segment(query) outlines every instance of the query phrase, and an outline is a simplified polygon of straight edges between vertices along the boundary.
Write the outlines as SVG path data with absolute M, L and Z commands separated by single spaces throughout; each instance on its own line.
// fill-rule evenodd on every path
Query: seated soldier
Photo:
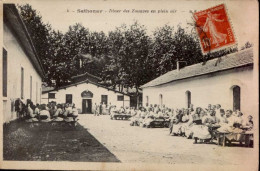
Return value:
M 53 121 L 63 121 L 64 115 L 63 114 L 62 105 L 61 104 L 57 104 L 57 109 L 54 115 L 53 116 Z
M 65 105 L 65 110 L 63 114 L 65 119 L 66 118 L 67 118 L 69 114 L 72 114 L 72 106 L 68 103 L 66 104 Z
M 39 116 L 39 120 L 43 122 L 49 122 L 50 120 L 50 114 L 48 110 L 47 109 L 46 105 L 44 104 L 42 105 L 41 106 L 40 115 Z
M 111 113 L 110 116 L 112 120 L 114 117 L 118 112 L 116 108 L 116 105 L 115 105 L 111 107 Z
M 78 111 L 74 103 L 72 106 L 72 113 L 68 115 L 70 116 L 68 117 L 73 117 L 74 122 L 78 116 Z
M 130 114 L 130 110 L 129 107 L 126 107 L 125 114 Z
M 34 112 L 37 116 L 40 114 L 39 104 L 36 104 Z
M 208 112 L 209 114 L 204 116 L 202 119 L 202 124 L 200 125 L 192 126 L 194 127 L 193 130 L 193 136 L 195 140 L 194 144 L 195 142 L 196 144 L 198 139 L 206 141 L 210 140 L 212 137 L 212 133 L 210 131 L 209 127 L 212 127 L 216 122 L 217 124 L 217 120 L 215 116 L 215 112 L 212 108 L 211 110 L 208 110 Z
M 55 114 L 57 109 L 55 103 L 50 103 L 49 106 L 49 112 L 52 119 L 54 115 Z
M 243 127 L 247 129 L 247 131 L 251 131 L 252 130 L 254 126 L 253 122 L 253 118 L 252 115 L 250 115 L 247 117 L 247 121 L 245 121 Z
M 125 114 L 125 110 L 123 106 L 121 106 L 119 110 L 120 115 L 121 114 Z
M 184 109 L 183 112 L 183 114 L 181 122 L 181 126 L 180 131 L 181 129 L 180 133 L 181 132 L 180 134 L 183 136 L 185 136 L 186 129 L 188 129 L 189 123 L 189 118 L 190 120 L 189 113 L 189 109 Z
M 177 108 L 176 113 L 178 115 L 176 115 L 172 125 L 171 133 L 174 135 L 180 134 L 181 133 L 181 129 L 182 123 L 181 123 L 183 115 L 183 111 L 178 109 Z
M 219 115 L 217 116 L 216 114 L 216 116 L 218 123 L 220 126 L 224 124 L 228 123 L 227 118 L 226 118 L 224 109 L 220 109 L 219 111 Z
M 73 116 L 73 113 L 72 104 L 68 104 L 66 108 L 65 107 L 64 117 L 65 115 L 64 121 L 69 122 L 75 121 L 74 120 L 76 117 Z
M 131 122 L 130 125 L 132 126 L 136 125 L 134 126 L 139 126 L 139 121 L 141 117 L 141 114 L 142 112 L 140 107 L 139 110 L 136 110 L 136 115 L 135 115 L 131 118 Z
M 195 111 L 191 113 L 193 114 L 191 114 L 189 120 L 188 124 L 189 122 L 188 126 L 185 131 L 185 135 L 189 138 L 189 137 L 193 137 L 194 130 L 196 129 L 197 125 L 201 125 L 202 123 L 202 117 L 204 116 L 204 112 L 202 108 L 201 107 L 197 107 Z
M 33 104 L 31 107 L 30 103 L 27 108 L 27 113 L 28 113 L 26 122 L 34 122 L 39 120 L 35 117 L 37 117 L 37 114 L 34 113 L 35 107 Z
M 144 124 L 147 113 L 144 107 L 143 109 L 142 107 L 140 117 L 138 121 L 140 126 L 141 124 L 143 127 L 143 123 Z

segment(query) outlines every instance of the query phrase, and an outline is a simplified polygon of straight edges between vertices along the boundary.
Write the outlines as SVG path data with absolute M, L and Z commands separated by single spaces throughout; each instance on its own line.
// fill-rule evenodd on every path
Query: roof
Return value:
M 102 79 L 98 77 L 87 72 L 83 73 L 85 74 L 82 74 L 70 77 L 73 79 L 76 79 L 82 77 L 90 77 L 94 78 L 98 80 L 100 80 Z
M 13 4 L 4 4 L 3 8 L 4 14 L 4 23 L 7 24 L 15 35 L 15 36 L 28 57 L 39 75 L 43 78 L 45 76 L 45 72 L 40 59 L 37 54 L 36 50 L 31 39 L 27 29 L 19 14 L 17 9 L 15 5 Z
M 84 83 L 88 84 L 88 83 L 96 85 L 96 86 L 104 88 L 108 90 L 109 91 L 114 91 L 114 92 L 129 96 L 131 96 L 123 92 L 118 91 L 113 89 L 100 84 L 87 79 L 85 80 L 80 82 L 72 83 L 68 85 L 57 88 L 56 89 L 54 88 L 49 87 L 48 90 L 43 91 L 42 95 L 43 94 L 49 93 L 54 91 L 58 91 L 62 89 L 65 89 L 69 87 L 76 86 L 80 84 L 86 84 Z
M 202 62 L 197 64 L 192 65 L 182 68 L 179 70 L 173 70 L 141 86 L 141 88 L 151 87 L 160 85 L 175 81 L 186 79 L 193 77 L 209 74 L 211 73 L 223 71 L 236 68 L 253 65 L 253 49 L 251 48 L 239 52 L 230 54 L 217 58 L 209 60 L 205 63 Z
M 55 88 L 53 87 L 46 86 L 42 85 L 42 92 L 43 94 L 47 92 L 49 92 L 55 90 Z

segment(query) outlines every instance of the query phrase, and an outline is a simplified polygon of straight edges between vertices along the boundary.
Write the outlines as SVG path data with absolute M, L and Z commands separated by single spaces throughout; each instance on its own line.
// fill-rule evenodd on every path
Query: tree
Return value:
M 116 28 L 116 30 L 109 33 L 108 40 L 108 48 L 109 52 L 108 54 L 109 60 L 104 70 L 103 75 L 104 81 L 108 81 L 114 88 L 118 86 L 120 91 L 122 91 L 124 87 L 134 87 L 136 90 L 136 96 L 140 95 L 139 94 L 139 87 L 150 79 L 150 73 L 147 69 L 147 66 L 150 61 L 148 54 L 151 40 L 149 36 L 147 35 L 145 27 L 136 22 L 128 27 L 125 24 L 120 27 Z
M 199 43 L 195 35 L 191 33 L 187 33 L 184 29 L 179 26 L 176 32 L 174 32 L 174 28 L 167 25 L 163 27 L 159 28 L 153 32 L 154 39 L 152 45 L 149 56 L 150 55 L 153 62 L 152 65 L 156 70 L 155 76 L 157 77 L 163 74 L 176 68 L 176 61 L 185 61 L 187 66 L 202 61 L 203 56 L 200 50 Z
M 51 27 L 49 24 L 45 24 L 42 20 L 42 18 L 39 13 L 35 10 L 28 4 L 25 5 L 22 5 L 18 6 L 18 7 L 21 17 L 25 24 L 31 37 L 35 47 L 38 55 L 42 61 L 43 67 L 44 67 L 46 71 L 50 65 L 49 61 L 50 56 L 52 55 L 49 51 L 50 46 L 51 46 L 49 42 L 50 37 Z

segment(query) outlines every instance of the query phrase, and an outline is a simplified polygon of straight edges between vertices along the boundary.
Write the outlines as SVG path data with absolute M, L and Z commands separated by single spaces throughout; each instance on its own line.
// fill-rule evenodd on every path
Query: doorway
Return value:
M 82 99 L 82 113 L 84 114 L 88 114 L 92 113 L 92 99 Z
M 187 108 L 189 108 L 191 107 L 191 92 L 189 91 L 187 91 L 185 92 L 186 96 L 186 102 L 187 106 L 186 104 Z
M 101 95 L 101 101 L 102 105 L 103 103 L 107 105 L 108 101 L 108 96 L 106 95 Z
M 240 104 L 241 100 L 241 91 L 239 86 L 234 86 L 233 89 L 233 108 L 234 112 L 236 110 L 242 110 L 239 108 L 241 108 Z

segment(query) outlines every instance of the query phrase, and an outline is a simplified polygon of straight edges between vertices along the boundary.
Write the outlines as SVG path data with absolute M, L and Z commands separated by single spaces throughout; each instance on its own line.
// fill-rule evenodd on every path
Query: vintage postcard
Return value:
M 0 44 L 1 48 L 0 79 L 1 98 L 0 103 L 0 123 L 0 165 L 0 169 L 39 170 L 215 170 L 255 171 L 259 169 L 259 48 L 259 3 L 254 0 L 228 0 L 224 1 L 194 0 L 70 0 L 0 0 Z

